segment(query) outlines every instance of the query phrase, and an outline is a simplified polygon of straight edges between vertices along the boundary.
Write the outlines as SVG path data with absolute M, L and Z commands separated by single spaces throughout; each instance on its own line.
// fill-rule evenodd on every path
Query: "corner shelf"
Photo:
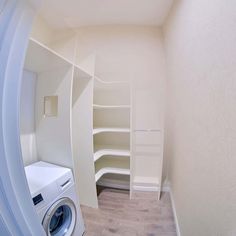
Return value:
M 97 182 L 103 175 L 108 174 L 113 174 L 126 175 L 130 175 L 130 170 L 128 169 L 119 168 L 111 167 L 107 167 L 103 168 L 98 171 L 97 172 L 95 175 L 95 181 Z
M 94 79 L 94 99 L 93 110 L 95 115 L 94 118 L 94 126 L 98 124 L 98 127 L 94 127 L 93 131 L 93 135 L 105 133 L 109 133 L 109 136 L 106 135 L 102 136 L 94 136 L 94 154 L 95 176 L 96 183 L 101 178 L 106 174 L 113 174 L 107 176 L 106 182 L 108 180 L 114 181 L 113 177 L 119 180 L 120 178 L 127 182 L 127 178 L 112 175 L 123 175 L 130 176 L 130 158 L 131 154 L 130 147 L 130 114 L 131 110 L 130 87 L 130 83 L 125 81 L 105 81 L 95 76 Z M 124 137 L 120 137 L 120 134 L 125 134 Z M 120 115 L 125 118 L 120 119 Z M 108 100 L 110 104 L 106 104 Z
M 93 131 L 93 135 L 101 133 L 130 133 L 130 129 L 128 128 L 122 128 L 106 127 L 102 127 L 98 128 L 94 128 Z
M 115 156 L 124 157 L 128 157 L 130 156 L 130 152 L 129 150 L 121 149 L 112 149 L 106 148 L 108 149 L 103 148 L 105 149 L 100 149 L 95 152 L 94 155 L 94 162 L 95 162 L 99 159 L 104 156 Z
M 102 84 L 107 85 L 130 85 L 130 83 L 125 81 L 105 81 L 100 78 L 97 76 L 94 77 L 96 81 Z
M 93 108 L 96 109 L 130 109 L 130 105 L 103 105 L 93 104 Z

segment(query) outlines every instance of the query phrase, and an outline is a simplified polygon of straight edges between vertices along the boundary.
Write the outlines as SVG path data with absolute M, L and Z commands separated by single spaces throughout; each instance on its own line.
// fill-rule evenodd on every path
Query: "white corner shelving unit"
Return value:
M 160 188 L 162 181 L 163 147 L 163 130 L 160 132 L 150 132 L 150 130 L 136 130 L 137 132 L 132 132 L 132 97 L 130 83 L 123 81 L 105 81 L 94 75 L 95 65 L 95 57 L 93 56 L 78 64 L 75 60 L 76 48 L 70 46 L 72 52 L 65 52 L 63 44 L 59 42 L 51 48 L 42 44 L 31 37 L 25 61 L 25 69 L 37 74 L 35 118 L 35 133 L 37 144 L 37 155 L 39 159 L 60 165 L 70 167 L 74 173 L 77 190 L 81 204 L 92 207 L 98 207 L 96 184 L 107 183 L 110 178 L 114 184 L 117 178 L 119 187 L 123 179 L 130 188 L 130 195 L 135 186 L 139 187 L 159 184 Z M 49 117 L 45 118 L 43 115 L 43 100 L 45 96 L 58 96 L 58 113 L 57 117 Z M 160 169 L 152 168 L 152 173 L 150 173 L 150 168 L 141 168 L 146 161 L 146 157 L 147 151 L 150 152 L 150 167 L 159 165 Z M 150 144 L 152 140 L 157 140 L 160 135 L 160 140 L 157 145 L 161 144 L 160 149 L 155 143 L 155 151 L 155 157 L 150 148 Z M 136 173 L 139 166 L 140 173 Z M 132 141 L 135 137 L 136 142 Z M 148 169 L 148 173 L 144 172 Z
M 117 175 L 119 175 L 119 180 L 124 176 L 130 176 L 130 158 L 131 154 L 130 149 L 130 133 L 131 129 L 130 124 L 130 113 L 131 109 L 130 96 L 130 86 L 128 82 L 119 81 L 107 82 L 95 76 L 94 83 L 94 102 L 93 106 L 94 116 L 94 126 L 93 130 L 94 142 L 94 151 L 95 179 L 98 185 L 101 179 L 106 175 L 112 176 L 112 181 L 114 182 Z
M 35 113 L 36 121 L 35 133 L 37 144 L 37 153 L 38 159 L 73 169 L 77 191 L 81 204 L 96 208 L 98 205 L 96 189 L 96 185 L 105 175 L 109 174 L 123 176 L 130 176 L 130 112 L 131 108 L 130 101 L 130 88 L 129 83 L 121 81 L 107 82 L 95 77 L 91 68 L 94 68 L 95 59 L 90 61 L 86 61 L 85 65 L 79 65 L 72 61 L 72 56 L 66 57 L 67 53 L 61 53 L 60 45 L 56 47 L 49 47 L 32 38 L 29 41 L 27 56 L 25 60 L 25 69 L 37 74 L 37 80 Z M 43 110 L 43 101 L 45 96 L 58 96 L 58 113 L 56 117 L 44 117 Z

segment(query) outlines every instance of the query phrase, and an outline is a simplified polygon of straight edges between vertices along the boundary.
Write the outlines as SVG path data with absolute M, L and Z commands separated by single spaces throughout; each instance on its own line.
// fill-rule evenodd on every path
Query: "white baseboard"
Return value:
M 155 185 L 147 185 L 141 184 L 143 185 L 135 184 L 134 184 L 132 188 L 135 191 L 145 191 L 156 192 L 160 191 L 160 187 Z M 168 191 L 170 190 L 168 185 L 164 185 L 162 188 L 162 191 L 166 192 L 170 192 Z
M 97 183 L 97 185 L 106 187 L 122 189 L 130 189 L 130 185 L 129 182 L 120 180 L 105 178 L 101 178 Z M 158 192 L 160 189 L 160 187 L 154 184 L 134 183 L 132 187 L 133 190 L 136 191 L 143 191 Z M 162 187 L 162 191 L 165 192 L 170 192 L 170 186 L 168 182 L 165 182 Z
M 177 236 L 181 236 L 179 224 L 177 214 L 174 200 L 172 191 L 171 186 L 169 189 L 171 200 L 173 212 L 175 222 L 176 228 Z
M 134 182 L 132 186 L 132 189 L 135 191 L 144 191 L 159 192 L 160 190 L 160 186 L 157 184 L 153 182 L 154 183 L 150 182 Z M 171 189 L 169 187 L 170 185 L 168 181 L 164 181 L 162 188 L 162 191 L 167 192 Z
M 97 185 L 105 187 L 115 188 L 120 189 L 124 189 L 128 190 L 130 189 L 130 185 L 129 182 L 120 180 L 105 178 L 101 178 L 97 183 Z M 154 184 L 134 183 L 132 187 L 132 190 L 135 191 L 141 191 L 154 192 L 158 192 L 160 189 L 160 187 Z M 163 188 L 162 186 L 162 191 L 166 192 L 170 192 L 169 183 L 164 183 Z

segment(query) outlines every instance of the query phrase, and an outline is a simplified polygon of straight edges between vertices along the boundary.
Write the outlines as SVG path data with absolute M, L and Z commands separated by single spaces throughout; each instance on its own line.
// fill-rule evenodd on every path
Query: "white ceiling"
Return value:
M 109 25 L 113 24 L 126 25 L 153 25 L 160 26 L 164 21 L 171 7 L 173 0 L 44 0 L 40 13 L 47 22 L 53 27 L 58 29 L 67 28 L 75 28 L 83 26 L 100 25 Z

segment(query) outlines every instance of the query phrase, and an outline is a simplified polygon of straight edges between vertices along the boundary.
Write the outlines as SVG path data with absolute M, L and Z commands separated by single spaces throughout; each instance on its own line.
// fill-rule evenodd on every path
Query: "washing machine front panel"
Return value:
M 31 194 L 39 220 L 42 224 L 48 236 L 82 236 L 84 232 L 84 224 L 79 204 L 79 200 L 75 188 L 74 181 L 72 173 L 70 169 L 58 166 L 43 162 L 39 162 L 31 165 L 25 168 L 28 182 Z
M 48 210 L 45 215 L 42 223 L 46 233 L 49 236 L 71 236 L 75 228 L 77 217 L 77 211 L 76 207 L 74 203 L 70 198 L 65 197 L 56 201 Z

